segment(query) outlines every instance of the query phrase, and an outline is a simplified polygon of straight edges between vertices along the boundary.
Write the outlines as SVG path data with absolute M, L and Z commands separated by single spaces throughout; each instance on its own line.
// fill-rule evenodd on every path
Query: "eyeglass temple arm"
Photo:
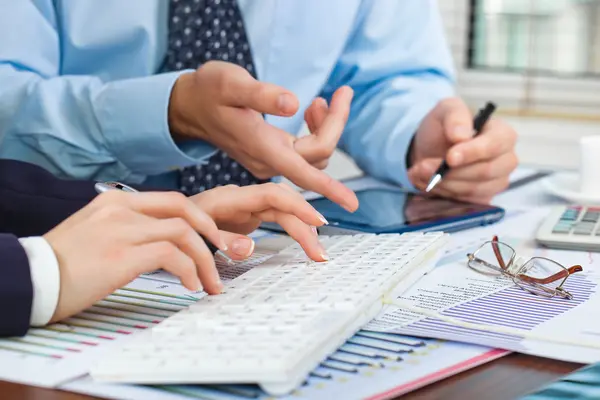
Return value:
M 498 245 L 499 240 L 497 235 L 495 235 L 492 240 L 491 242 L 494 253 L 497 259 L 500 266 L 503 270 L 506 270 L 506 265 L 504 261 Z
M 551 283 L 566 277 L 571 274 L 583 271 L 583 268 L 579 265 L 574 265 L 574 266 L 556 273 L 548 277 L 544 278 L 536 278 L 530 277 L 526 275 L 519 275 L 519 278 L 524 281 L 541 284 L 546 284 Z

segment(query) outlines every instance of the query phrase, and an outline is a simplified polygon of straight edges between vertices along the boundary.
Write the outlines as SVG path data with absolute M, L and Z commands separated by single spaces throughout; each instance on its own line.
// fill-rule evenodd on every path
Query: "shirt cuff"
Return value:
M 133 173 L 128 180 L 134 183 L 141 183 L 147 176 L 161 174 L 177 168 L 198 164 L 216 152 L 216 148 L 208 143 L 200 140 L 187 142 L 184 146 L 178 146 L 172 138 L 168 124 L 168 109 L 173 86 L 181 74 L 190 71 L 180 71 L 139 78 L 121 80 L 106 84 L 98 96 L 97 116 L 108 145 L 119 161 Z
M 29 261 L 32 284 L 33 284 L 33 295 L 32 310 L 30 320 L 31 326 L 42 326 L 47 324 L 54 314 L 57 305 L 60 289 L 60 275 L 58 262 L 52 248 L 43 237 L 20 238 L 19 243 L 23 246 Z

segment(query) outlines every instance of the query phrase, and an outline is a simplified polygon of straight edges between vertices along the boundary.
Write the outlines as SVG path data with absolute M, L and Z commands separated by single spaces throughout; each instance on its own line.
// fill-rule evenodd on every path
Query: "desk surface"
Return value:
M 498 400 L 513 399 L 528 393 L 545 384 L 580 367 L 580 365 L 518 354 L 512 354 L 426 387 L 402 397 L 403 400 L 420 399 L 418 400 L 435 399 L 456 400 L 483 398 L 487 400 Z M 76 394 L 9 383 L 0 381 L 0 392 L 3 398 L 37 400 L 90 400 L 95 398 Z

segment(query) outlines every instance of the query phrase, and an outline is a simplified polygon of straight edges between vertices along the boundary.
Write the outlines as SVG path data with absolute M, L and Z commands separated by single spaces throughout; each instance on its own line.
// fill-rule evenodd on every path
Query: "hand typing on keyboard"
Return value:
M 127 284 L 139 274 L 162 268 L 177 276 L 189 290 L 199 290 L 200 284 L 208 294 L 221 293 L 222 286 L 213 256 L 197 233 L 203 235 L 233 259 L 242 260 L 250 256 L 254 248 L 253 240 L 243 234 L 255 229 L 261 220 L 279 223 L 297 240 L 313 260 L 324 261 L 325 252 L 311 226 L 322 226 L 324 218 L 298 194 L 274 183 L 242 188 L 231 186 L 214 189 L 188 199 L 178 193 L 128 193 L 117 191 L 103 193 L 87 206 L 66 220 L 44 236 L 54 252 L 59 264 L 60 294 L 52 322 L 66 318 L 82 310 Z

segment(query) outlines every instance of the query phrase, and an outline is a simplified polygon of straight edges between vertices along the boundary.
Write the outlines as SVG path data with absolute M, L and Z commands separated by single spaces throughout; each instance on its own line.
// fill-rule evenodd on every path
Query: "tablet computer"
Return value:
M 309 202 L 331 223 L 322 229 L 321 234 L 334 234 L 362 232 L 369 233 L 400 233 L 412 231 L 437 231 L 452 232 L 496 222 L 503 218 L 505 211 L 497 206 L 467 203 L 451 199 L 388 189 L 369 189 L 356 192 L 359 202 L 359 209 L 352 214 L 324 197 Z
M 451 199 L 431 196 L 423 194 L 415 194 L 393 189 L 364 189 L 356 192 L 359 202 L 359 209 L 352 214 L 324 197 L 308 201 L 330 222 L 327 226 L 319 227 L 319 233 L 327 235 L 365 233 L 399 233 L 415 231 L 436 231 L 453 232 L 465 229 L 494 223 L 502 219 L 505 213 L 504 209 L 497 206 L 467 203 Z M 282 230 L 271 224 L 266 224 L 265 229 Z

